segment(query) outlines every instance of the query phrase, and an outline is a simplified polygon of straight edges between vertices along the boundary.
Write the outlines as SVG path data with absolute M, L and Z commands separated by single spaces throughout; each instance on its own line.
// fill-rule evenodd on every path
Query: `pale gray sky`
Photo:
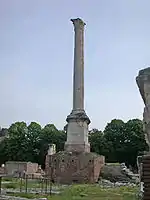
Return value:
M 150 0 L 95 0 L 92 1 L 88 0 L 63 0 L 0 0 L 0 89 L 1 93 L 0 108 L 0 126 L 5 127 L 16 121 L 36 121 L 43 125 L 50 123 L 54 123 L 60 130 L 65 124 L 66 116 L 71 112 L 72 104 L 72 81 L 73 59 L 73 47 L 74 31 L 70 18 L 80 17 L 86 22 L 85 39 L 85 101 L 86 111 L 92 121 L 91 128 L 96 128 L 103 129 L 107 123 L 114 118 L 119 118 L 126 121 L 132 118 L 142 118 L 143 104 L 135 82 L 135 78 L 139 70 L 145 66 L 150 64 Z

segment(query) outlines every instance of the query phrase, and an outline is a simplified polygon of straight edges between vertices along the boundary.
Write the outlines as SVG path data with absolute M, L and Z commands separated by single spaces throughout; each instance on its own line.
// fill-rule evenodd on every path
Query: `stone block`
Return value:
M 68 144 L 66 141 L 65 146 L 65 150 L 69 152 L 90 152 L 90 144 L 89 143 L 85 144 L 86 143 L 82 144 Z

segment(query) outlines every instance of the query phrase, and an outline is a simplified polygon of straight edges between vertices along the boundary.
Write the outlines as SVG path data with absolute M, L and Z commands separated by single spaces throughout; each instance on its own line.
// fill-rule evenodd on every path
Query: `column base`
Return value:
M 67 140 L 65 144 L 65 151 L 70 152 L 90 152 L 90 145 L 88 142 L 88 126 L 90 122 L 90 120 L 88 116 L 86 114 L 84 110 L 72 110 L 71 114 L 68 116 L 67 117 L 67 123 L 68 121 L 67 130 Z
M 65 151 L 70 152 L 90 152 L 90 144 L 89 143 L 85 144 L 71 144 L 70 142 L 70 144 L 66 142 L 65 144 L 65 148 L 64 146 Z

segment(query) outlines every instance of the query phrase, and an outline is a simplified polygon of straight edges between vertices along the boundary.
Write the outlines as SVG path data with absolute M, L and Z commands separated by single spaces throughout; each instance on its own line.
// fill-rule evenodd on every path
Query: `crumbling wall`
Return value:
M 8 163 L 7 161 L 5 165 L 6 169 L 6 173 L 10 175 L 12 175 L 18 172 L 28 171 L 27 170 L 27 162 L 23 162 L 13 161 L 8 161 Z
M 38 165 L 37 163 L 25 162 L 12 161 L 8 161 L 8 163 L 7 161 L 5 166 L 6 170 L 6 173 L 9 175 L 13 175 L 19 173 L 25 172 L 27 174 L 33 174 L 37 172 L 38 170 Z
M 28 174 L 32 174 L 37 172 L 38 170 L 38 163 L 34 163 L 28 162 L 27 165 L 27 169 L 26 173 Z

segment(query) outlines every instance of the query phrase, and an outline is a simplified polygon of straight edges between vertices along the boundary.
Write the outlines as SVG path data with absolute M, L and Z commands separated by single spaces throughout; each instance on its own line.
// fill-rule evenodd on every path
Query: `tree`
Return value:
M 134 167 L 136 166 L 136 159 L 140 152 L 146 150 L 147 146 L 145 141 L 143 129 L 143 125 L 142 121 L 138 119 L 134 119 L 130 120 L 126 123 L 125 123 L 121 120 L 115 120 L 117 119 L 113 120 L 108 124 L 107 125 L 104 131 L 104 138 L 107 144 L 109 142 L 113 145 L 108 145 L 110 149 L 110 153 L 106 154 L 108 156 L 108 160 L 110 161 L 119 162 L 124 162 L 128 165 L 130 165 Z
M 8 147 L 9 149 L 8 139 L 7 138 L 3 139 L 0 143 L 0 165 L 4 164 L 5 162 L 9 160 L 9 156 Z
M 10 160 L 15 161 L 26 161 L 37 162 L 39 157 L 39 150 L 40 152 L 39 145 L 39 138 L 41 131 L 41 126 L 38 124 L 34 122 L 31 122 L 31 123 L 28 127 L 25 122 L 16 122 L 9 127 L 8 132 L 8 137 L 3 140 L 0 146 L 0 158 L 1 158 L 5 157 L 4 161 Z
M 8 155 L 8 159 L 10 160 L 23 161 L 28 159 L 27 150 L 28 150 L 27 141 L 27 135 L 28 131 L 27 126 L 25 122 L 16 122 L 9 127 L 8 132 L 8 136 L 7 143 L 8 145 L 6 150 Z
M 42 130 L 41 126 L 37 123 L 35 122 L 31 122 L 29 126 L 28 125 L 27 139 L 26 137 L 27 141 L 28 153 L 28 158 L 30 158 L 30 161 L 33 162 L 37 162 L 39 161 L 40 147 L 39 149 L 40 141 L 40 135 Z
M 100 131 L 96 129 L 94 129 L 90 131 L 89 140 L 91 147 L 91 151 L 94 152 L 95 152 L 102 155 L 104 151 L 104 146 L 103 133 Z
M 125 123 L 122 120 L 118 119 L 113 119 L 111 122 L 106 125 L 104 132 L 105 149 L 105 152 L 106 160 L 110 162 L 118 162 L 117 151 L 117 150 L 122 148 L 122 139 L 124 132 Z
M 47 153 L 48 148 L 48 144 L 56 144 L 56 152 L 64 150 L 64 144 L 67 138 L 66 129 L 62 131 L 57 129 L 53 124 L 47 124 L 43 129 L 39 124 L 35 122 L 31 122 L 29 126 L 24 122 L 16 122 L 11 125 L 8 130 L 3 130 L 3 134 L 1 133 L 2 136 L 5 135 L 7 136 L 0 142 L 0 165 L 9 160 L 16 161 L 27 161 L 36 162 L 40 164 L 44 167 L 45 161 L 45 157 Z M 126 124 L 121 120 L 117 119 L 113 119 L 110 123 L 108 123 L 103 132 L 97 129 L 92 129 L 89 133 L 89 139 L 91 146 L 91 151 L 92 151 L 105 156 L 106 162 L 124 162 L 128 165 L 135 167 L 136 163 L 136 159 L 139 154 L 144 151 L 148 149 L 144 136 L 143 127 L 143 123 L 140 119 L 135 119 L 129 120 Z
M 47 152 L 49 143 L 50 144 L 55 144 L 56 146 L 56 150 L 58 151 L 63 150 L 64 144 L 66 140 L 66 133 L 64 131 L 60 131 L 52 124 L 47 124 L 42 130 L 40 136 L 40 154 L 39 161 L 40 163 L 43 167 L 44 169 L 45 163 L 45 159 Z
M 136 163 L 137 156 L 142 152 L 144 152 L 148 147 L 145 140 L 143 129 L 143 122 L 141 120 L 137 119 L 131 119 L 133 120 L 129 120 L 125 125 L 124 138 L 124 159 L 126 162 L 128 166 L 129 164 L 135 167 Z M 119 159 L 121 156 L 120 154 Z

